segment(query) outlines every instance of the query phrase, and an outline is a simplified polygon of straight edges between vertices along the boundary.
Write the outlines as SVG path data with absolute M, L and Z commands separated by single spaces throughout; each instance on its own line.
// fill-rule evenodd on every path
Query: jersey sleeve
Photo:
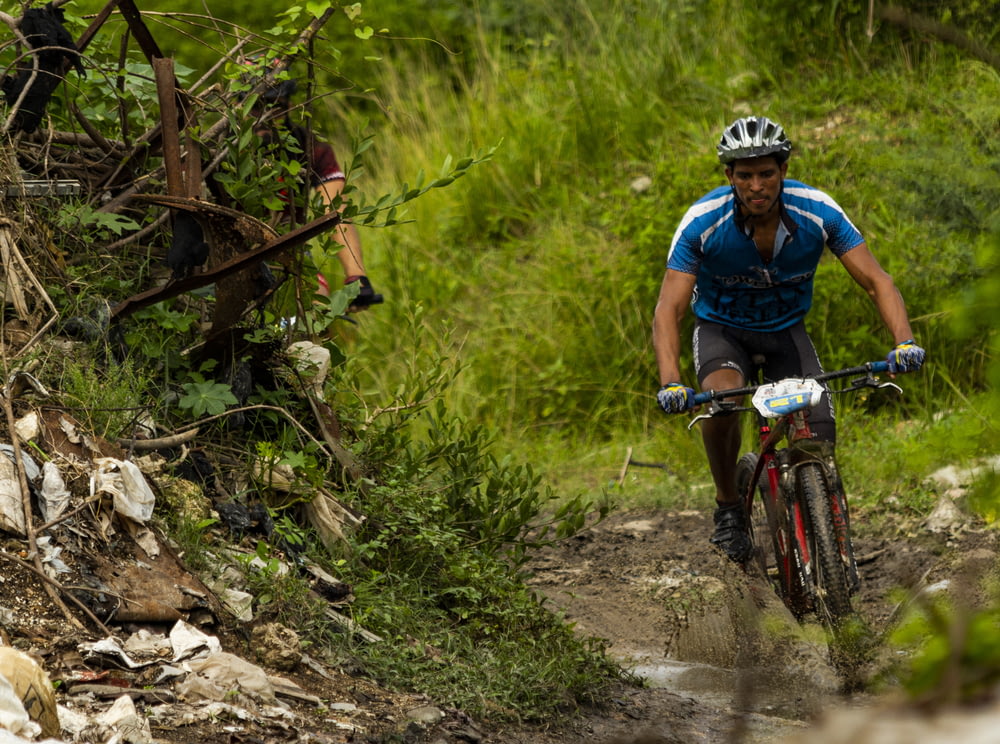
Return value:
M 701 265 L 702 257 L 702 243 L 700 237 L 692 227 L 689 213 L 682 221 L 674 234 L 667 260 L 667 268 L 689 274 L 697 274 Z
M 791 179 L 786 181 L 785 190 L 788 200 L 785 205 L 798 215 L 798 221 L 807 227 L 814 225 L 822 231 L 822 238 L 831 251 L 838 257 L 842 256 L 850 250 L 864 242 L 864 237 L 837 202 L 829 194 Z
M 312 178 L 314 186 L 333 180 L 345 180 L 345 175 L 337 159 L 333 149 L 327 142 L 316 142 L 313 149 L 312 168 Z
M 838 209 L 835 217 L 829 220 L 825 226 L 825 230 L 827 234 L 827 243 L 831 251 L 838 257 L 842 256 L 864 242 L 864 237 L 849 219 L 843 211 Z

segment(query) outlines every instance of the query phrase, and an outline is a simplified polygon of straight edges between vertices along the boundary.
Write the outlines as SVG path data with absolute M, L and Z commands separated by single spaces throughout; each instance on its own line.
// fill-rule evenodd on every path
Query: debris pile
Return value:
M 363 517 L 338 501 L 327 480 L 303 493 L 300 480 L 274 457 L 263 457 L 252 467 L 231 463 L 224 474 L 204 451 L 206 417 L 167 431 L 142 410 L 120 438 L 98 436 L 80 422 L 37 370 L 50 359 L 77 360 L 105 353 L 93 366 L 110 375 L 121 361 L 125 321 L 137 311 L 183 295 L 201 311 L 199 360 L 216 363 L 243 398 L 251 387 L 246 359 L 255 360 L 316 419 L 307 426 L 294 422 L 315 451 L 339 476 L 336 486 L 361 480 L 362 465 L 340 440 L 339 423 L 323 392 L 331 352 L 302 339 L 289 348 L 246 339 L 266 298 L 266 261 L 283 265 L 301 244 L 332 229 L 341 218 L 335 209 L 309 222 L 272 224 L 247 213 L 214 177 L 228 153 L 229 108 L 241 100 L 232 89 L 184 90 L 133 0 L 110 0 L 76 40 L 67 32 L 59 2 L 26 11 L 20 20 L 2 14 L 17 61 L 2 72 L 6 113 L 0 124 L 0 296 L 4 378 L 0 380 L 0 735 L 0 744 L 10 741 L 122 742 L 287 741 L 378 741 L 405 732 L 409 741 L 433 730 L 439 740 L 479 741 L 480 733 L 460 712 L 440 710 L 421 697 L 391 693 L 355 674 L 338 671 L 346 661 L 306 650 L 294 630 L 256 617 L 247 571 L 299 572 L 329 619 L 359 644 L 384 642 L 348 617 L 352 588 L 282 544 L 267 505 L 243 497 L 248 492 L 286 498 L 327 548 L 338 549 Z M 63 319 L 47 288 L 71 293 L 67 260 L 34 206 L 68 196 L 113 225 L 131 224 L 114 244 L 99 246 L 112 263 L 135 247 L 155 258 L 147 289 L 131 297 L 111 297 L 91 311 Z M 215 525 L 204 577 L 188 571 L 181 549 L 164 537 L 157 518 L 174 513 Z M 114 81 L 119 111 L 97 124 L 72 93 L 86 71 L 88 80 Z M 111 18 L 127 27 L 117 61 L 96 63 L 88 50 Z M 137 43 L 152 74 L 131 77 L 124 46 Z M 272 537 L 287 559 L 263 562 L 249 544 Z M 124 102 L 128 80 L 155 87 L 132 112 Z M 57 98 L 68 113 L 72 131 L 56 131 L 48 108 Z M 330 10 L 304 30 L 295 50 L 305 50 L 330 15 Z M 237 58 L 245 38 L 224 54 L 219 67 Z M 187 294 L 211 286 L 212 302 Z M 156 110 L 153 124 L 137 115 Z

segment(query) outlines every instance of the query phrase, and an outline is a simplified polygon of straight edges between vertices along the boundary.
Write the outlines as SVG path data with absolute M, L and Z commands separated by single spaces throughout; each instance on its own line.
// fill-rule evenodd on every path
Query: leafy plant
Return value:
M 198 417 L 205 415 L 213 416 L 223 413 L 228 406 L 239 404 L 238 401 L 232 393 L 231 386 L 209 380 L 181 384 L 185 394 L 178 400 L 178 405 L 182 410 L 189 411 L 193 416 Z
M 893 634 L 891 641 L 905 653 L 905 662 L 900 665 L 903 686 L 912 697 L 925 704 L 942 705 L 950 703 L 977 704 L 991 695 L 1000 676 L 1000 609 L 997 603 L 977 609 L 959 606 L 943 595 L 923 598 Z
M 140 371 L 125 367 L 117 371 L 113 379 L 105 373 L 89 358 L 55 360 L 50 363 L 61 365 L 59 387 L 62 403 L 70 409 L 90 434 L 113 441 L 122 436 L 130 437 L 134 426 L 147 412 L 149 407 L 145 393 L 149 384 L 148 378 Z

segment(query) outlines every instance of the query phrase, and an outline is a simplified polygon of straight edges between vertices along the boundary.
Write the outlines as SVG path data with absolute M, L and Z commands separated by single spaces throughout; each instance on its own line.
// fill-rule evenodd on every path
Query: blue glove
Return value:
M 657 394 L 657 399 L 660 406 L 665 413 L 682 413 L 687 411 L 694 407 L 694 399 L 695 393 L 694 389 L 684 386 L 678 382 L 673 383 L 669 383 L 661 387 Z
M 910 372 L 920 370 L 925 358 L 925 350 L 915 344 L 914 340 L 910 339 L 896 345 L 887 357 L 888 369 L 891 374 Z

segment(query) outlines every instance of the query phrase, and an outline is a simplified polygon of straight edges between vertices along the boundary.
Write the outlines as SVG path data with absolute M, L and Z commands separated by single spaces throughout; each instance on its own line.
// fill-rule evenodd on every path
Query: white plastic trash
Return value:
M 70 502 L 70 495 L 58 466 L 53 461 L 46 461 L 42 467 L 42 481 L 40 489 L 40 499 L 39 506 L 44 520 L 48 522 L 58 518 L 64 513 Z
M 106 493 L 112 495 L 116 512 L 141 523 L 148 521 L 152 516 L 155 503 L 155 496 L 138 467 L 132 461 L 124 461 L 113 458 L 100 458 L 95 460 L 96 469 L 91 478 L 91 494 Z

